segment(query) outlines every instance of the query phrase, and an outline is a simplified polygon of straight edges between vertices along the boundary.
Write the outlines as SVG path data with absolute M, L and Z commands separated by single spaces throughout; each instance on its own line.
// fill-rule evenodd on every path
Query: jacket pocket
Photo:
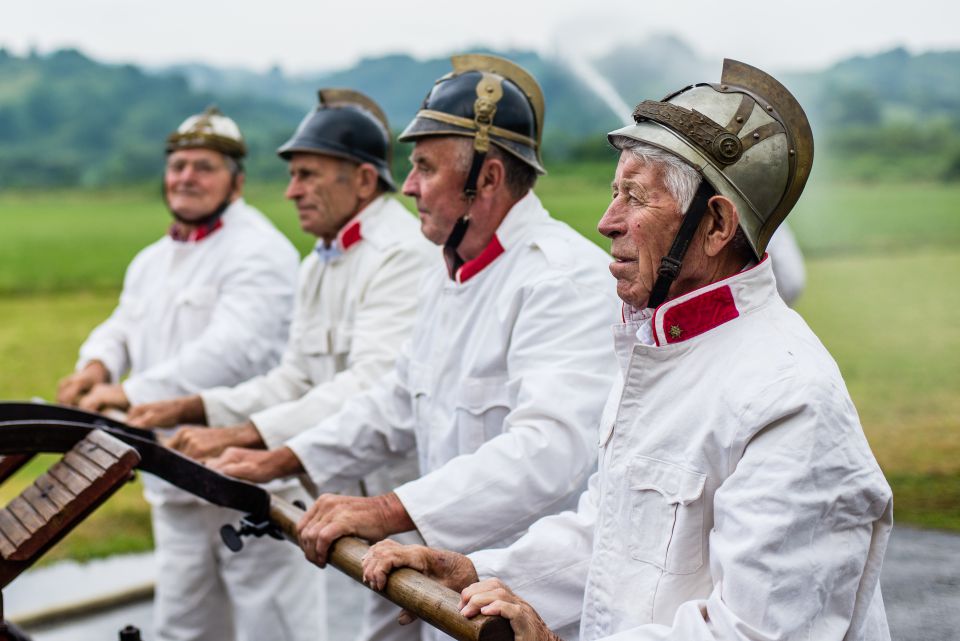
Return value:
M 179 323 L 188 336 L 193 337 L 203 332 L 211 321 L 217 300 L 217 291 L 215 287 L 207 286 L 200 286 L 184 290 L 177 294 L 175 301 Z
M 492 377 L 466 377 L 461 383 L 455 400 L 458 431 L 458 439 L 462 453 L 474 452 L 485 442 L 504 432 L 504 420 L 511 410 L 515 394 L 512 390 L 505 375 Z
M 703 497 L 706 475 L 663 461 L 638 455 L 631 464 L 628 473 L 630 505 L 629 542 L 631 555 L 634 559 L 652 564 L 672 574 L 691 574 L 703 566 L 703 522 L 704 512 Z
M 300 341 L 302 350 L 308 361 L 311 376 L 316 383 L 325 382 L 333 374 L 346 368 L 351 344 L 350 335 L 346 328 L 323 325 L 314 325 L 304 329 Z

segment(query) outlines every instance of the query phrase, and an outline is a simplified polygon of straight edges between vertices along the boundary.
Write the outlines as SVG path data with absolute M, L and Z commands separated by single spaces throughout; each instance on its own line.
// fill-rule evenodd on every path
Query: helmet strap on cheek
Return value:
M 481 169 L 487 154 L 486 150 L 480 151 L 475 143 L 471 164 L 462 193 L 467 205 L 467 212 L 457 220 L 444 244 L 443 251 L 449 274 L 451 279 L 455 280 L 457 271 L 465 262 L 457 251 L 469 227 L 469 209 L 477 194 L 477 186 Z
M 658 272 L 658 276 L 648 300 L 647 307 L 654 308 L 659 306 L 666 300 L 670 287 L 681 271 L 683 259 L 707 209 L 710 198 L 717 194 L 714 189 L 706 180 L 701 180 L 700 184 L 694 197 L 684 216 L 680 227 L 666 256 L 662 258 Z

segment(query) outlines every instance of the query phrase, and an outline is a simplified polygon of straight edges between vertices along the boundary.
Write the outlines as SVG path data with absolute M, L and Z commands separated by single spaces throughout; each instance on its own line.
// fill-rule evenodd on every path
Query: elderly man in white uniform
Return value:
M 95 329 L 81 348 L 76 372 L 62 381 L 57 399 L 92 410 L 149 402 L 191 393 L 218 385 L 232 385 L 265 371 L 277 362 L 288 333 L 299 255 L 286 238 L 259 212 L 242 201 L 244 143 L 236 123 L 214 110 L 187 119 L 168 139 L 164 185 L 166 201 L 175 219 L 169 235 L 140 252 L 128 269 L 118 307 L 106 322 Z M 155 622 L 157 640 L 315 639 L 321 630 L 315 613 L 319 599 L 315 574 L 304 570 L 295 548 L 257 540 L 242 554 L 232 555 L 219 540 L 219 527 L 240 517 L 240 513 L 208 505 L 158 479 L 145 476 L 146 496 L 151 504 L 158 566 Z
M 789 310 L 778 295 L 765 243 L 799 198 L 813 159 L 812 135 L 801 107 L 775 79 L 752 67 L 728 59 L 720 83 L 690 86 L 662 102 L 646 101 L 635 110 L 636 125 L 610 133 L 610 141 L 621 153 L 613 184 L 613 199 L 598 227 L 612 242 L 612 271 L 624 304 L 624 322 L 613 329 L 623 383 L 610 396 L 599 431 L 600 462 L 576 510 L 541 520 L 509 548 L 463 555 L 381 543 L 367 557 L 364 576 L 374 587 L 382 587 L 386 571 L 400 564 L 422 568 L 456 588 L 485 577 L 462 591 L 465 615 L 500 614 L 510 619 L 518 640 L 539 641 L 578 637 L 583 640 L 878 641 L 890 639 L 878 580 L 892 520 L 891 492 L 869 448 L 836 364 L 800 317 Z
M 416 141 L 404 192 L 416 198 L 424 236 L 444 246 L 445 264 L 438 259 L 425 276 L 412 341 L 389 380 L 367 393 L 349 400 L 339 414 L 267 454 L 230 448 L 210 464 L 229 474 L 258 481 L 306 471 L 320 488 L 336 477 L 359 477 L 395 453 L 417 450 L 422 476 L 385 495 L 369 498 L 321 496 L 301 523 L 300 538 L 309 559 L 324 565 L 329 544 L 341 535 L 355 534 L 374 540 L 415 528 L 428 544 L 467 551 L 510 542 L 539 517 L 571 507 L 595 465 L 594 433 L 611 380 L 613 354 L 605 335 L 616 309 L 604 252 L 547 213 L 531 189 L 542 168 L 538 152 L 543 119 L 543 97 L 534 79 L 514 64 L 493 56 L 455 56 L 454 71 L 438 81 L 401 139 Z
M 423 238 L 415 218 L 389 194 L 396 191 L 390 167 L 390 131 L 384 112 L 368 96 L 346 89 L 321 89 L 318 106 L 308 114 L 291 138 L 277 152 L 290 166 L 291 177 L 286 196 L 296 203 L 303 231 L 318 237 L 316 248 L 304 259 L 300 272 L 290 338 L 280 364 L 267 373 L 233 387 L 219 387 L 192 395 L 131 408 L 127 422 L 144 428 L 196 422 L 218 427 L 181 427 L 168 445 L 200 460 L 215 456 L 228 446 L 274 448 L 328 416 L 335 414 L 347 399 L 372 386 L 392 370 L 403 342 L 409 338 L 415 315 L 419 280 L 427 264 L 436 257 L 437 249 Z M 417 476 L 415 459 L 408 457 L 365 476 L 359 488 L 355 480 L 328 484 L 325 489 L 349 494 L 384 493 Z M 372 626 L 394 628 L 395 608 L 381 599 L 372 599 L 365 619 Z

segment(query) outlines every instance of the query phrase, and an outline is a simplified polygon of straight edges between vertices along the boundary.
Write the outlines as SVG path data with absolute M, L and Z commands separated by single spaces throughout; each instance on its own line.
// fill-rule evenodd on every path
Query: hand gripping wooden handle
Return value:
M 501 617 L 479 615 L 469 620 L 459 612 L 460 595 L 417 571 L 407 568 L 400 568 L 390 573 L 385 589 L 377 593 L 410 612 L 459 641 L 513 641 L 514 637 L 508 621 Z M 362 558 L 370 546 L 359 538 L 348 536 L 335 541 L 328 556 L 328 563 L 355 580 L 362 583 Z M 271 496 L 270 517 L 290 540 L 298 542 L 297 525 L 305 511 L 278 497 Z

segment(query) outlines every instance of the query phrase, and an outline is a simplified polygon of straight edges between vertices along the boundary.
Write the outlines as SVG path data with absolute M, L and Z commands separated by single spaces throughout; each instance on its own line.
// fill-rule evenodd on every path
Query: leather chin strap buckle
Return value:
M 679 273 L 682 266 L 682 262 L 669 256 L 662 257 L 660 266 L 658 270 L 658 276 L 662 278 L 667 278 L 671 281 L 675 280 Z

